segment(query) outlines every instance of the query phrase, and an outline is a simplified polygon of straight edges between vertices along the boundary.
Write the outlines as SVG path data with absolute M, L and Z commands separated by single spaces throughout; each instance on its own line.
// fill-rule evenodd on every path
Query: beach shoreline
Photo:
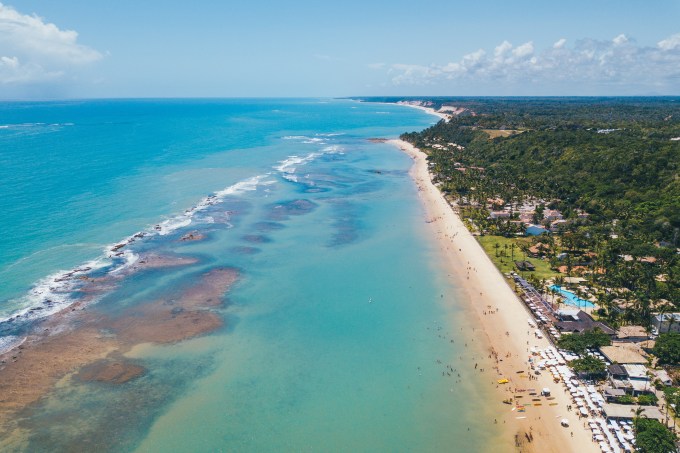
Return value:
M 442 263 L 449 278 L 459 291 L 460 300 L 472 317 L 468 334 L 483 343 L 483 347 L 489 351 L 487 362 L 479 366 L 481 378 L 488 379 L 490 388 L 495 388 L 496 394 L 493 401 L 489 401 L 498 417 L 489 423 L 501 425 L 500 439 L 493 446 L 494 451 L 551 452 L 578 451 L 599 451 L 583 421 L 567 410 L 567 405 L 571 403 L 562 384 L 555 384 L 548 372 L 534 377 L 528 365 L 529 350 L 533 347 L 544 349 L 551 346 L 546 338 L 536 338 L 527 324 L 529 313 L 443 195 L 433 183 L 427 165 L 426 154 L 403 140 L 389 140 L 388 143 L 399 148 L 414 160 L 410 174 L 416 185 L 425 211 L 427 227 L 441 252 Z M 553 400 L 530 403 L 529 389 L 540 390 L 547 387 L 552 389 Z M 519 395 L 523 395 L 522 403 L 528 403 L 524 413 L 518 413 L 514 405 L 503 404 L 503 400 Z M 570 423 L 570 428 L 562 427 L 559 422 L 566 417 Z M 497 385 L 497 379 L 508 378 L 509 384 Z M 513 392 L 517 389 L 524 390 L 526 394 Z
M 396 103 L 396 105 L 401 105 L 417 109 L 423 111 L 428 114 L 439 117 L 441 119 L 447 122 L 451 119 L 451 115 L 441 112 L 439 112 L 430 107 L 425 106 L 413 103 L 406 101 L 401 101 Z

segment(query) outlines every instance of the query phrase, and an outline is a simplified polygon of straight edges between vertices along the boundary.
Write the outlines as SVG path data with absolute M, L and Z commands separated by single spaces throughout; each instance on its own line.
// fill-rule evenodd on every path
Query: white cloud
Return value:
M 553 44 L 553 48 L 555 49 L 559 49 L 563 47 L 566 43 L 566 39 L 564 38 L 562 38 Z
M 671 36 L 657 43 L 657 45 L 660 49 L 665 50 L 672 50 L 676 49 L 680 47 L 680 33 Z
M 91 48 L 77 43 L 78 33 L 72 30 L 61 30 L 54 24 L 46 22 L 38 16 L 22 14 L 13 8 L 0 3 L 0 83 L 32 83 L 51 80 L 61 77 L 74 68 L 94 62 L 102 58 L 102 54 Z
M 553 87 L 560 83 L 578 91 L 581 85 L 619 87 L 625 92 L 628 88 L 680 93 L 680 33 L 659 41 L 655 47 L 640 46 L 623 34 L 608 41 L 588 39 L 579 40 L 571 47 L 563 37 L 545 49 L 535 49 L 532 40 L 514 48 L 509 41 L 502 41 L 489 55 L 483 48 L 463 56 L 460 60 L 442 64 L 421 65 L 405 64 L 390 65 L 388 73 L 395 85 L 453 84 L 457 86 L 479 86 L 483 84 L 494 87 L 520 84 L 533 87 L 549 86 Z
M 52 71 L 46 70 L 38 64 L 32 63 L 21 63 L 17 57 L 8 57 L 4 56 L 0 58 L 0 83 L 7 84 L 19 84 L 40 82 L 57 79 L 64 75 L 63 71 Z
M 516 48 L 512 51 L 513 56 L 520 58 L 526 57 L 527 56 L 533 54 L 534 51 L 533 42 L 528 42 Z
M 494 51 L 494 55 L 497 57 L 501 57 L 508 51 L 512 48 L 512 44 L 511 44 L 507 41 L 505 41 L 496 47 Z
M 624 35 L 626 34 L 621 34 L 619 35 L 613 39 L 613 43 L 616 45 L 620 45 L 628 42 L 628 38 Z

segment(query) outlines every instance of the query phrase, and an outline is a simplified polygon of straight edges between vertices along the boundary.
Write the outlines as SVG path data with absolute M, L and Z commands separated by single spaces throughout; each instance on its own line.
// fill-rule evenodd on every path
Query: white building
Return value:
M 680 313 L 667 313 L 665 314 L 657 314 L 652 316 L 652 324 L 654 334 L 667 333 L 680 333 Z

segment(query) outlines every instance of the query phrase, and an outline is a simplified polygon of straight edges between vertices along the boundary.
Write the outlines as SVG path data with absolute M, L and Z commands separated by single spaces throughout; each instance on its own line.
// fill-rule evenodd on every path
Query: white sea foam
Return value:
M 345 149 L 338 145 L 331 145 L 322 149 L 323 154 L 338 154 L 343 152 L 344 150 Z
M 321 154 L 317 153 L 311 153 L 304 157 L 293 155 L 284 160 L 279 162 L 279 165 L 274 167 L 278 171 L 283 173 L 292 174 L 296 172 L 297 166 L 305 164 L 313 160 Z
M 39 122 L 35 123 L 24 123 L 8 124 L 4 124 L 0 125 L 0 129 L 19 128 L 25 128 L 38 127 L 47 126 L 52 127 L 73 126 L 75 123 L 50 123 L 50 124 Z
M 222 190 L 215 193 L 215 196 L 219 198 L 221 202 L 223 198 L 230 195 L 236 195 L 248 191 L 252 191 L 256 190 L 258 185 L 269 182 L 262 181 L 269 175 L 258 175 L 239 182 Z
M 284 160 L 278 162 L 278 165 L 274 167 L 277 171 L 281 173 L 281 177 L 289 181 L 297 183 L 300 179 L 295 174 L 299 167 L 305 165 L 319 157 L 328 154 L 342 154 L 344 148 L 339 145 L 331 145 L 323 147 L 319 152 L 311 153 L 303 157 L 304 156 L 293 155 Z M 327 134 L 330 135 L 341 135 L 339 134 Z
M 195 214 L 221 202 L 227 197 L 257 190 L 258 186 L 275 184 L 275 180 L 267 180 L 271 173 L 250 177 L 202 199 L 193 207 L 144 231 L 138 232 L 120 241 L 105 247 L 103 255 L 98 258 L 67 271 L 58 271 L 36 282 L 24 296 L 14 302 L 26 308 L 18 310 L 8 317 L 0 318 L 0 324 L 16 320 L 26 321 L 41 318 L 57 312 L 74 302 L 72 294 L 85 284 L 82 278 L 95 271 L 107 268 L 108 274 L 118 274 L 122 271 L 132 267 L 141 257 L 128 247 L 137 241 L 150 236 L 164 236 L 191 225 Z M 195 220 L 213 224 L 214 219 L 211 215 Z
M 23 344 L 27 337 L 20 337 L 11 335 L 7 335 L 9 336 L 0 337 L 0 355 L 10 351 L 15 348 Z
M 134 265 L 139 259 L 139 255 L 130 250 L 125 250 L 119 257 L 124 261 L 114 269 L 110 271 L 110 274 L 116 274 Z
M 61 271 L 50 275 L 38 281 L 20 301 L 25 308 L 14 313 L 11 316 L 0 319 L 0 323 L 2 323 L 20 318 L 25 320 L 32 319 L 38 319 L 58 311 L 70 303 L 68 293 L 76 289 L 77 280 L 71 278 L 74 274 L 69 271 Z
M 282 139 L 287 140 L 297 140 L 303 142 L 301 143 L 310 144 L 316 144 L 325 143 L 327 140 L 324 138 L 320 138 L 318 135 L 322 135 L 317 133 L 317 137 L 302 136 L 304 135 L 294 136 L 286 136 L 282 137 Z
M 170 234 L 179 229 L 190 225 L 192 221 L 191 217 L 184 215 L 180 215 L 164 221 L 156 225 L 154 228 L 160 236 L 164 236 Z

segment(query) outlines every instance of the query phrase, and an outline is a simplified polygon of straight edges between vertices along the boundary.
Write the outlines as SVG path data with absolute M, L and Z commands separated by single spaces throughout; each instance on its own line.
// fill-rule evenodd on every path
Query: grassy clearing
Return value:
M 511 245 L 515 243 L 514 258 L 515 261 L 521 261 L 525 260 L 525 255 L 520 246 L 528 246 L 532 241 L 528 238 L 509 238 L 497 236 L 484 235 L 486 236 L 477 236 L 477 238 L 487 254 L 496 266 L 501 272 L 505 273 L 513 271 L 518 272 L 514 265 L 512 258 Z M 548 261 L 536 258 L 526 257 L 526 261 L 531 262 L 537 269 L 532 272 L 526 272 L 525 275 L 531 274 L 540 279 L 550 279 L 560 274 L 550 269 Z M 495 244 L 500 245 L 496 250 Z
M 482 131 L 489 135 L 489 138 L 492 139 L 499 137 L 508 137 L 517 134 L 521 133 L 524 131 L 516 130 L 504 130 L 486 129 L 482 129 Z

